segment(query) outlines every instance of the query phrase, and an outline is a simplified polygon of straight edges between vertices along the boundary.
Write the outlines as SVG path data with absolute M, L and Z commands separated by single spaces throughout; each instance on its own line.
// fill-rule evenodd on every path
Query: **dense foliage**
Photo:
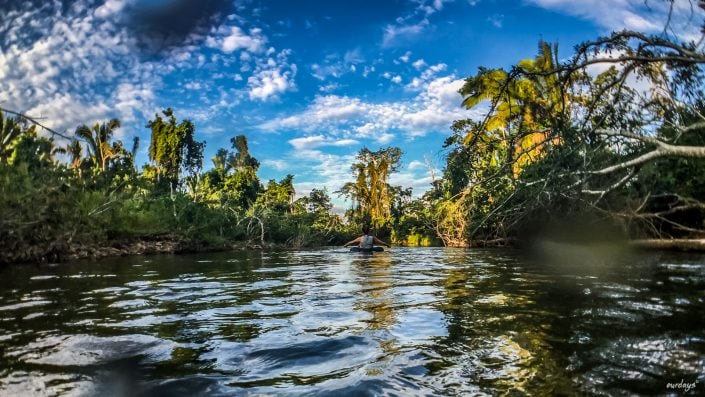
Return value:
M 704 71 L 705 57 L 702 42 L 682 42 L 665 31 L 654 37 L 629 30 L 578 45 L 572 58 L 559 58 L 557 46 L 540 41 L 536 58 L 522 60 L 508 70 L 480 68 L 476 75 L 468 77 L 460 91 L 459 103 L 468 108 L 484 108 L 485 118 L 454 121 L 444 147 L 447 159 L 442 175 L 422 197 L 414 197 L 411 190 L 389 184 L 389 177 L 401 166 L 402 152 L 398 147 L 360 150 L 351 168 L 352 180 L 335 192 L 353 203 L 344 218 L 331 213 L 332 205 L 327 190 L 313 189 L 309 195 L 296 199 L 293 174 L 263 184 L 257 174 L 260 162 L 250 154 L 245 135 L 233 136 L 230 148 L 220 148 L 204 172 L 203 155 L 205 143 L 195 140 L 196 127 L 189 119 L 179 120 L 170 108 L 155 116 L 146 126 L 151 132 L 149 163 L 138 170 L 134 162 L 139 142 L 135 139 L 130 150 L 113 136 L 120 120 L 79 126 L 72 137 L 61 136 L 62 146 L 39 131 L 36 120 L 0 115 L 0 263 L 60 259 L 87 247 L 127 244 L 137 240 L 176 240 L 182 249 L 225 248 L 238 244 L 263 246 L 272 243 L 295 247 L 342 243 L 358 232 L 360 224 L 372 224 L 376 234 L 398 244 L 467 246 L 476 243 L 506 243 L 536 236 L 558 224 L 571 224 L 584 231 L 600 224 L 629 237 L 702 237 L 705 233 L 705 123 Z M 561 237 L 576 235 L 563 230 Z
M 705 168 L 705 102 L 703 80 L 705 56 L 701 42 L 681 42 L 665 28 L 663 34 L 653 36 L 631 31 L 618 32 L 578 46 L 572 59 L 560 60 L 557 48 L 541 41 L 536 59 L 522 60 L 509 70 L 481 68 L 477 75 L 469 77 L 460 91 L 468 108 L 485 106 L 485 117 L 480 120 L 457 120 L 453 126 L 454 135 L 445 142 L 449 151 L 443 177 L 431 192 L 437 203 L 436 212 L 439 235 L 446 244 L 455 245 L 522 240 L 561 230 L 554 238 L 569 238 L 596 230 L 609 230 L 591 238 L 611 238 L 616 233 L 625 237 L 652 238 L 700 237 L 705 235 L 705 193 L 702 189 L 702 173 Z
M 24 261 L 57 260 L 102 246 L 119 247 L 139 241 L 175 241 L 180 250 L 221 249 L 238 244 L 245 246 L 259 246 L 272 243 L 298 247 L 340 243 L 353 233 L 351 227 L 329 211 L 332 207 L 327 191 L 314 189 L 309 196 L 294 199 L 293 176 L 289 175 L 280 181 L 271 180 L 264 187 L 256 174 L 259 162 L 249 154 L 246 136 L 238 135 L 231 140 L 233 152 L 221 148 L 212 160 L 214 167 L 201 173 L 204 143 L 194 141 L 194 125 L 188 120 L 178 121 L 171 109 L 163 111 L 166 120 L 159 115 L 147 125 L 152 131 L 149 163 L 139 173 L 134 164 L 138 141 L 134 142 L 131 152 L 121 142 L 113 139 L 113 132 L 120 125 L 118 120 L 78 127 L 73 138 L 62 148 L 53 139 L 40 136 L 36 125 L 21 117 L 8 117 L 0 112 L 0 231 L 0 263 Z

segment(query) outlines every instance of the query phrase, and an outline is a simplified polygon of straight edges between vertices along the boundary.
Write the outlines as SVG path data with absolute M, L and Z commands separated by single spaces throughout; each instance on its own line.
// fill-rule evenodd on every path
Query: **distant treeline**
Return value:
M 362 149 L 351 167 L 353 180 L 332 193 L 347 197 L 352 204 L 343 217 L 331 213 L 329 191 L 313 189 L 308 196 L 296 199 L 292 175 L 263 184 L 257 176 L 259 161 L 250 154 L 245 135 L 233 136 L 230 148 L 219 149 L 206 172 L 202 163 L 205 143 L 195 140 L 195 126 L 189 119 L 179 120 L 170 108 L 150 120 L 149 163 L 138 170 L 134 162 L 139 143 L 136 139 L 129 148 L 112 136 L 119 123 L 118 119 L 79 128 L 62 147 L 25 117 L 0 116 L 0 263 L 60 259 L 79 247 L 107 245 L 143 239 L 172 238 L 192 248 L 227 248 L 238 242 L 251 245 L 278 244 L 293 247 L 339 244 L 356 234 L 361 224 L 371 224 L 378 235 L 398 244 L 463 246 L 519 242 L 548 233 L 563 239 L 584 238 L 593 231 L 591 238 L 635 237 L 662 238 L 702 237 L 705 230 L 705 108 L 703 67 L 705 55 L 699 43 L 682 43 L 675 37 L 623 31 L 576 46 L 572 58 L 558 58 L 558 46 L 540 42 L 537 57 L 519 62 L 508 70 L 483 68 L 465 80 L 459 99 L 466 108 L 483 107 L 484 118 L 457 120 L 443 146 L 446 155 L 444 169 L 421 198 L 413 198 L 411 190 L 387 183 L 402 162 L 400 148 Z

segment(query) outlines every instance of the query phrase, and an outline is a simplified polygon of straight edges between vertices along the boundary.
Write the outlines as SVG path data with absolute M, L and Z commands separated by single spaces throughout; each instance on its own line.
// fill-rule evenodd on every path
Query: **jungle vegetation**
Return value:
M 569 58 L 559 56 L 559 45 L 540 41 L 535 58 L 521 60 L 510 68 L 482 68 L 466 79 L 457 101 L 467 108 L 482 108 L 485 118 L 456 120 L 442 148 L 445 163 L 441 174 L 421 197 L 414 197 L 411 190 L 389 184 L 389 176 L 399 169 L 404 155 L 399 148 L 361 149 L 351 167 L 353 179 L 332 193 L 347 198 L 352 206 L 343 216 L 332 214 L 330 192 L 316 189 L 296 199 L 293 174 L 263 183 L 258 176 L 259 161 L 250 153 L 245 135 L 234 135 L 229 148 L 220 148 L 209 164 L 204 164 L 204 142 L 198 142 L 195 124 L 168 108 L 150 120 L 149 163 L 138 169 L 134 158 L 140 143 L 136 138 L 129 146 L 113 137 L 120 120 L 78 126 L 71 137 L 51 130 L 28 116 L 6 110 L 0 116 L 0 263 L 61 259 L 77 246 L 93 246 L 162 238 L 177 239 L 193 249 L 230 247 L 236 242 L 259 246 L 271 243 L 294 247 L 338 244 L 350 238 L 363 222 L 373 225 L 377 234 L 397 244 L 464 246 L 518 242 L 560 223 L 579 223 L 585 231 L 598 224 L 629 238 L 701 238 L 705 231 L 705 100 L 703 93 L 705 55 L 702 42 L 683 42 L 666 27 L 661 34 L 651 35 L 624 30 L 577 45 Z

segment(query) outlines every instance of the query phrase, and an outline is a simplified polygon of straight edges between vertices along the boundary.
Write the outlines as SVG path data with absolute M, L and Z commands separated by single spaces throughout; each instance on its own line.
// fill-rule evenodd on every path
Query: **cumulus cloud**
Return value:
M 382 76 L 387 79 L 396 84 L 400 84 L 402 80 L 402 77 L 399 75 L 393 75 L 389 72 L 385 72 Z
M 354 152 L 345 156 L 327 153 L 326 147 L 348 147 L 354 151 L 360 146 L 393 144 L 400 136 L 409 139 L 431 133 L 447 132 L 452 121 L 463 118 L 479 118 L 481 114 L 479 110 L 468 111 L 460 106 L 461 98 L 457 91 L 465 82 L 454 75 L 437 76 L 448 67 L 443 64 L 429 66 L 421 72 L 415 89 L 404 91 L 412 94 L 410 98 L 394 102 L 372 102 L 361 98 L 341 95 L 319 95 L 302 111 L 265 122 L 259 126 L 264 131 L 284 133 L 297 133 L 301 135 L 288 140 L 292 148 L 286 159 L 290 170 L 295 173 L 298 167 L 315 176 L 315 183 L 306 177 L 296 180 L 296 191 L 305 195 L 313 188 L 326 188 L 330 191 L 336 191 L 353 178 L 349 168 L 354 161 Z M 412 187 L 417 197 L 429 188 L 433 173 L 424 162 L 414 160 L 400 172 L 393 175 L 390 182 L 405 187 Z M 342 200 L 334 198 L 334 203 L 341 211 L 345 205 Z M 387 78 L 391 79 L 395 76 L 390 73 Z
M 265 101 L 282 93 L 295 88 L 292 78 L 296 70 L 283 71 L 278 68 L 273 68 L 259 71 L 248 78 L 248 83 L 251 88 L 249 94 L 250 98 Z
M 99 18 L 107 18 L 122 11 L 127 5 L 134 2 L 131 0 L 107 0 L 104 4 L 100 6 L 95 10 L 94 15 Z
M 399 172 L 390 175 L 389 183 L 392 185 L 398 185 L 406 188 L 411 187 L 415 197 L 419 197 L 424 192 L 430 188 L 432 180 L 432 177 L 429 172 L 424 172 L 420 174 L 413 172 Z
M 262 34 L 261 29 L 253 28 L 247 35 L 239 26 L 221 26 L 211 35 L 206 38 L 206 45 L 213 48 L 217 48 L 227 54 L 240 50 L 244 50 L 255 53 L 263 52 L 266 41 Z
M 279 95 L 288 91 L 292 91 L 296 89 L 296 85 L 294 79 L 297 72 L 297 65 L 288 62 L 289 49 L 280 52 L 276 55 L 260 62 L 254 72 L 248 79 L 249 95 L 250 99 L 264 101 L 272 99 L 277 99 Z M 272 54 L 273 49 L 270 48 L 267 53 Z
M 412 65 L 415 69 L 420 71 L 422 69 L 427 66 L 426 62 L 422 59 L 418 59 L 412 63 Z
M 67 7 L 63 14 L 56 11 L 60 4 L 47 4 L 35 8 L 31 2 L 16 4 L 16 9 L 5 10 L 7 17 L 0 21 L 0 31 L 5 32 L 0 39 L 0 47 L 4 49 L 0 55 L 0 102 L 9 108 L 27 113 L 32 116 L 45 118 L 45 124 L 56 130 L 71 131 L 79 124 L 117 117 L 123 120 L 133 120 L 136 112 L 151 111 L 152 89 L 156 81 L 154 68 L 147 67 L 139 59 L 134 50 L 136 43 L 125 29 L 102 18 L 122 11 L 129 1 L 116 1 L 110 0 L 94 10 L 85 2 L 76 2 Z
M 427 86 L 429 81 L 433 78 L 439 73 L 444 71 L 447 69 L 447 65 L 444 63 L 434 65 L 430 66 L 426 69 L 418 76 L 413 78 L 410 83 L 406 85 L 406 89 L 417 90 L 422 89 Z M 418 64 L 419 69 L 426 64 L 421 59 L 422 63 Z M 414 67 L 417 66 L 415 61 Z
M 340 84 L 336 83 L 330 83 L 318 87 L 319 91 L 324 92 L 326 93 L 331 92 L 341 87 Z
M 269 121 L 260 125 L 261 130 L 272 131 L 289 131 L 294 130 L 306 132 L 311 136 L 319 135 L 348 138 L 369 138 L 385 144 L 398 133 L 410 137 L 426 135 L 431 132 L 446 132 L 453 120 L 475 116 L 475 111 L 464 110 L 460 105 L 461 98 L 457 92 L 465 81 L 451 75 L 442 77 L 430 77 L 420 84 L 419 93 L 407 101 L 374 103 L 364 101 L 356 97 L 333 95 L 318 95 L 304 111 Z
M 245 100 L 266 101 L 277 98 L 284 92 L 295 90 L 296 65 L 288 61 L 290 50 L 277 51 L 266 45 L 268 40 L 260 28 L 245 28 L 246 21 L 235 17 L 217 19 L 223 21 L 222 25 L 186 34 L 178 40 L 178 45 L 162 46 L 158 57 L 144 54 L 140 34 L 128 22 L 143 3 L 137 0 L 107 0 L 103 1 L 77 0 L 72 2 L 15 2 L 3 8 L 4 16 L 0 21 L 0 101 L 4 107 L 42 118 L 45 124 L 55 130 L 71 133 L 79 124 L 90 124 L 116 117 L 125 124 L 140 123 L 123 129 L 132 134 L 145 134 L 143 121 L 167 105 L 197 121 L 211 120 L 224 109 L 229 110 Z M 235 81 L 244 81 L 237 88 L 212 83 L 213 79 L 231 77 Z M 167 85 L 169 77 L 184 84 Z M 159 103 L 159 97 L 170 98 L 167 104 Z M 205 126 L 201 132 L 215 131 L 212 126 Z M 236 73 L 239 65 L 248 73 Z M 179 16 L 187 13 L 181 8 Z

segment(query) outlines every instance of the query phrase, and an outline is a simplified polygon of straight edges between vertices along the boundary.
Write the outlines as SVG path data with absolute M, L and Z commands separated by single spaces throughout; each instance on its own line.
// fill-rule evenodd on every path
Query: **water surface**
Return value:
M 471 250 L 432 248 L 395 248 L 379 255 L 350 254 L 339 248 L 307 251 L 224 253 L 181 256 L 130 257 L 52 265 L 6 267 L 0 270 L 0 395 L 148 395 L 337 395 L 441 395 L 656 394 L 683 393 L 683 389 L 667 389 L 667 383 L 697 382 L 690 395 L 705 391 L 705 255 L 663 253 L 615 255 L 556 246 L 545 248 L 552 255 L 530 259 L 510 250 Z

